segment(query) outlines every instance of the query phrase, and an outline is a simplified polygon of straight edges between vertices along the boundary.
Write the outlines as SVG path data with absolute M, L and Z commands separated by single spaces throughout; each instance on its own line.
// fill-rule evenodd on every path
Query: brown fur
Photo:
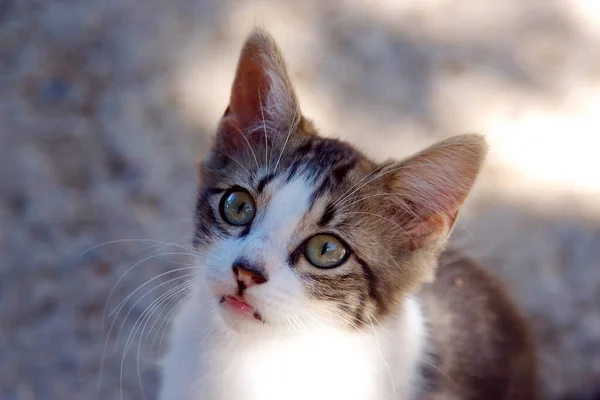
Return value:
M 436 371 L 443 371 L 432 393 L 433 398 L 488 399 L 535 399 L 535 372 L 532 353 L 524 323 L 502 290 L 501 285 L 484 271 L 467 261 L 437 263 L 460 208 L 476 178 L 486 153 L 485 141 L 480 135 L 461 135 L 437 144 L 404 161 L 378 164 L 344 141 L 319 137 L 312 123 L 300 114 L 298 102 L 288 77 L 282 55 L 269 35 L 259 30 L 250 36 L 243 49 L 232 90 L 231 102 L 220 124 L 212 152 L 200 169 L 201 183 L 196 215 L 197 227 L 195 245 L 201 247 L 220 237 L 247 235 L 252 228 L 227 225 L 218 216 L 218 204 L 223 192 L 234 186 L 241 186 L 251 194 L 258 210 L 268 207 L 274 187 L 300 175 L 311 181 L 313 203 L 293 235 L 289 248 L 289 266 L 295 271 L 314 300 L 336 308 L 350 329 L 356 329 L 374 320 L 384 320 L 395 311 L 407 296 L 416 293 L 422 285 L 433 280 L 421 293 L 430 327 Z M 351 255 L 341 266 L 330 269 L 316 268 L 303 258 L 302 248 L 304 240 L 318 233 L 334 234 L 346 243 Z
M 425 307 L 431 337 L 433 358 L 436 362 L 431 396 L 425 398 L 444 399 L 534 400 L 539 398 L 534 353 L 525 322 L 509 299 L 500 282 L 475 263 L 455 253 L 445 253 L 441 259 L 435 281 L 422 289 L 420 296 Z

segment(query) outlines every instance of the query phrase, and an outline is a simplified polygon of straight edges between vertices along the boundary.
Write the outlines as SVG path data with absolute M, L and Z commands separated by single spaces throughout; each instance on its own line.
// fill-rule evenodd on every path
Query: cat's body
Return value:
M 432 364 L 424 370 L 429 385 L 423 386 L 424 399 L 465 399 L 514 400 L 538 399 L 535 356 L 525 323 L 505 293 L 501 283 L 472 261 L 454 252 L 446 252 L 441 257 L 435 281 L 431 284 L 425 285 L 420 295 L 423 312 L 427 321 L 428 343 Z
M 168 357 L 165 367 L 173 378 L 166 380 L 162 399 L 196 400 L 203 399 L 226 400 L 274 400 L 278 399 L 301 400 L 309 399 L 320 400 L 340 399 L 357 400 L 413 399 L 420 376 L 419 364 L 423 356 L 424 326 L 418 305 L 413 301 L 406 303 L 406 314 L 381 326 L 367 327 L 361 332 L 349 332 L 341 330 L 325 329 L 287 336 L 279 335 L 249 338 L 244 336 L 213 331 L 202 317 L 203 311 L 195 306 L 202 303 L 187 303 L 188 309 L 180 314 L 175 326 L 175 341 L 179 344 L 177 350 Z M 191 327 L 197 328 L 197 334 L 186 339 Z
M 534 355 L 523 322 L 506 297 L 498 282 L 470 261 L 450 253 L 443 256 L 436 282 L 425 286 L 422 291 L 409 300 L 395 318 L 354 333 L 329 331 L 315 332 L 305 336 L 267 337 L 258 340 L 232 334 L 225 334 L 214 331 L 203 301 L 188 301 L 174 324 L 173 350 L 163 365 L 171 373 L 163 388 L 162 399 L 198 400 L 203 399 L 226 400 L 312 399 L 317 400 L 420 399 L 461 399 L 518 400 L 537 399 Z M 494 329 L 493 336 L 480 330 Z M 499 319 L 489 321 L 491 312 Z
M 495 280 L 468 261 L 438 263 L 460 207 L 475 180 L 486 151 L 484 140 L 475 134 L 451 138 L 401 162 L 376 164 L 345 142 L 319 137 L 312 123 L 301 114 L 279 50 L 267 34 L 258 30 L 248 39 L 241 56 L 228 107 L 218 129 L 215 145 L 200 170 L 201 182 L 197 206 L 194 245 L 198 253 L 198 275 L 190 295 L 173 323 L 170 350 L 165 359 L 161 400 L 259 400 L 284 399 L 407 400 L 424 398 L 443 399 L 536 399 L 534 361 L 523 323 Z

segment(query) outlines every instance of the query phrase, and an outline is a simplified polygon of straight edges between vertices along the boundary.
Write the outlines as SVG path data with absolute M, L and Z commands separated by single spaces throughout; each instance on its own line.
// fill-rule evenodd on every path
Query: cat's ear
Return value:
M 279 132 L 287 132 L 288 128 L 299 118 L 299 108 L 297 99 L 289 78 L 283 56 L 273 38 L 265 31 L 256 27 L 246 41 L 241 51 L 233 84 L 231 91 L 230 102 L 221 121 L 218 129 L 217 136 L 221 149 L 225 151 L 235 150 L 264 138 L 264 134 L 275 134 Z
M 484 138 L 480 135 L 473 134 L 453 137 L 430 147 L 402 162 L 391 167 L 386 183 L 387 188 L 394 202 L 394 217 L 410 236 L 412 245 L 422 247 L 445 240 L 455 223 L 459 209 L 470 191 L 482 165 L 487 152 L 487 146 Z

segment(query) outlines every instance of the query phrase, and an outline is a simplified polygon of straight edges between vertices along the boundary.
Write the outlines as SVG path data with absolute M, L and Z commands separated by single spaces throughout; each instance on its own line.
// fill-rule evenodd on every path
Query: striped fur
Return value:
M 319 399 L 343 398 L 347 400 L 415 399 L 419 394 L 459 396 L 469 393 L 470 398 L 505 399 L 504 392 L 496 387 L 492 395 L 485 387 L 444 386 L 435 373 L 419 373 L 427 363 L 448 363 L 459 380 L 463 365 L 454 366 L 449 360 L 464 354 L 474 358 L 480 349 L 458 342 L 455 349 L 442 338 L 469 326 L 447 326 L 428 334 L 425 327 L 438 327 L 443 318 L 434 314 L 446 300 L 444 287 L 433 289 L 427 284 L 435 279 L 439 259 L 460 207 L 474 182 L 487 151 L 484 139 L 477 135 L 461 135 L 435 145 L 404 161 L 377 164 L 351 145 L 340 140 L 320 137 L 312 122 L 302 115 L 280 51 L 268 34 L 258 29 L 245 43 L 237 69 L 230 103 L 219 125 L 212 150 L 199 169 L 200 184 L 195 215 L 196 229 L 193 242 L 198 251 L 200 281 L 174 324 L 171 349 L 166 359 L 162 400 L 226 399 L 230 400 Z M 232 273 L 232 265 L 238 260 L 261 267 L 261 283 L 244 289 L 244 301 L 256 311 L 254 320 L 234 315 L 219 305 L 225 296 L 242 293 Z M 317 234 L 334 234 L 346 247 L 350 255 L 337 267 L 325 269 L 311 264 L 304 254 L 306 240 Z M 219 210 L 223 197 L 233 188 L 241 188 L 253 197 L 256 213 L 249 226 L 228 225 Z M 489 341 L 471 341 L 494 356 L 486 361 L 473 360 L 485 375 L 497 364 L 508 365 L 514 353 L 485 348 Z M 481 323 L 498 310 L 476 302 L 482 291 L 461 292 L 462 300 L 477 303 Z M 500 291 L 490 288 L 490 293 L 515 325 L 521 320 Z M 494 385 L 512 382 L 508 374 L 498 377 L 492 373 Z M 515 341 L 514 352 L 526 351 L 525 341 Z M 424 309 L 437 319 L 427 324 Z M 486 275 L 472 274 L 485 280 Z

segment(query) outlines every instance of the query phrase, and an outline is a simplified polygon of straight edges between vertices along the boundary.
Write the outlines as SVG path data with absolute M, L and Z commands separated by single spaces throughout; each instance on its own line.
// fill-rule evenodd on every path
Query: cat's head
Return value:
M 214 146 L 200 169 L 200 187 L 196 213 L 195 246 L 201 254 L 201 275 L 219 321 L 238 332 L 262 332 L 266 329 L 286 331 L 309 329 L 314 326 L 339 326 L 351 329 L 383 319 L 397 311 L 404 298 L 434 275 L 437 259 L 455 222 L 460 207 L 475 180 L 486 152 L 485 141 L 478 135 L 458 136 L 437 144 L 406 160 L 377 164 L 347 143 L 318 136 L 313 124 L 302 115 L 281 54 L 272 38 L 264 31 L 256 30 L 248 39 L 242 50 L 228 106 L 219 125 Z

